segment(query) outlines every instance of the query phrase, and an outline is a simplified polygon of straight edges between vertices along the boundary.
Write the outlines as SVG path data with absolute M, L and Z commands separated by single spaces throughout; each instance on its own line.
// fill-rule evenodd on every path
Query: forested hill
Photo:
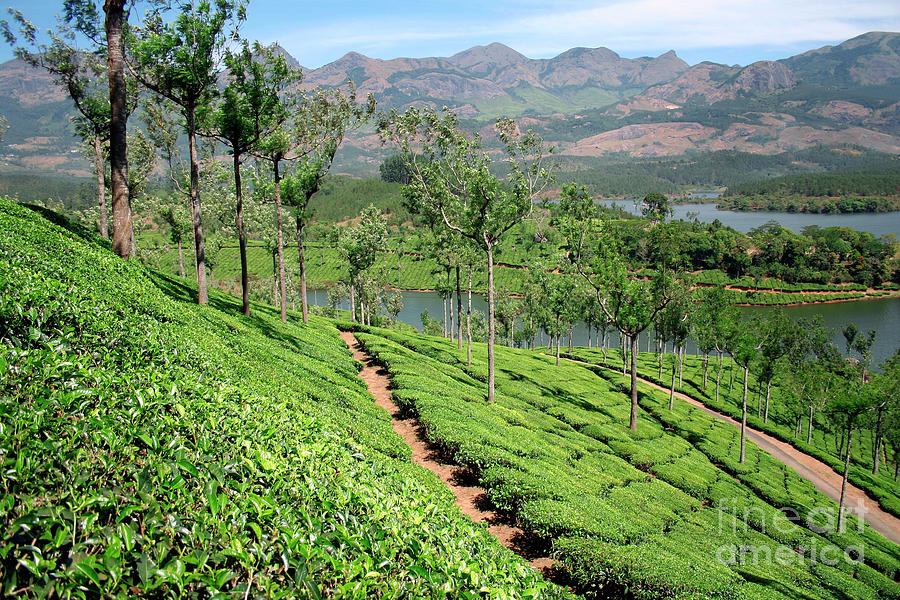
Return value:
M 760 194 L 840 197 L 849 195 L 866 196 L 895 196 L 900 194 L 900 161 L 895 160 L 884 168 L 824 173 L 793 174 L 762 181 L 743 183 L 728 188 L 726 195 L 749 195 Z

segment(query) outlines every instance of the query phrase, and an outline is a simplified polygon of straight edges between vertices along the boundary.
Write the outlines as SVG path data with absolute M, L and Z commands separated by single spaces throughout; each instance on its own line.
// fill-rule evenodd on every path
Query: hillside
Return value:
M 497 403 L 484 402 L 485 346 L 476 343 L 470 366 L 464 351 L 443 339 L 313 319 L 304 327 L 294 312 L 285 325 L 272 308 L 254 304 L 251 318 L 242 317 L 237 299 L 214 291 L 206 308 L 193 304 L 195 289 L 177 279 L 113 257 L 100 239 L 52 213 L 44 213 L 54 224 L 22 206 L 0 199 L 0 365 L 0 453 L 4 466 L 0 586 L 5 596 L 77 595 L 380 598 L 564 598 L 569 592 L 542 580 L 530 567 L 456 509 L 443 483 L 410 462 L 410 450 L 391 429 L 390 415 L 374 404 L 336 327 L 349 328 L 392 378 L 392 399 L 417 422 L 441 459 L 486 490 L 486 499 L 556 561 L 554 576 L 588 598 L 830 599 L 899 597 L 900 548 L 863 524 L 840 533 L 828 528 L 835 505 L 801 477 L 751 444 L 746 465 L 736 461 L 737 431 L 687 404 L 668 411 L 663 393 L 642 393 L 639 432 L 627 428 L 628 399 L 621 374 L 564 362 L 560 367 L 536 352 L 498 348 Z M 800 518 L 788 520 L 778 507 L 792 507 Z M 883 491 L 896 506 L 895 489 Z
M 793 471 L 753 445 L 746 464 L 737 463 L 738 430 L 683 402 L 670 411 L 666 393 L 641 392 L 638 432 L 628 430 L 627 379 L 619 373 L 567 363 L 555 366 L 549 357 L 527 351 L 499 348 L 496 405 L 483 403 L 486 362 L 477 348 L 468 367 L 465 352 L 444 339 L 359 328 L 356 338 L 386 367 L 393 381 L 393 398 L 407 414 L 417 417 L 429 439 L 460 472 L 480 483 L 493 503 L 515 515 L 519 523 L 547 541 L 560 566 L 587 598 L 775 598 L 835 599 L 896 597 L 900 592 L 896 581 L 900 547 L 866 527 L 838 533 L 826 523 L 836 505 Z M 865 550 L 864 564 L 845 560 L 845 550 L 854 545 Z M 814 548 L 825 548 L 841 557 L 827 565 Z M 792 507 L 800 515 L 789 522 L 779 507 Z
M 419 105 L 448 106 L 466 120 L 468 129 L 490 135 L 489 123 L 498 116 L 512 116 L 542 133 L 562 155 L 587 159 L 606 157 L 665 157 L 728 150 L 770 155 L 821 145 L 855 145 L 892 154 L 900 154 L 900 33 L 876 32 L 778 61 L 762 61 L 743 66 L 704 62 L 690 66 L 671 51 L 656 57 L 623 58 L 608 48 L 572 48 L 551 59 L 531 59 L 500 43 L 477 46 L 448 57 L 375 59 L 353 52 L 317 69 L 304 69 L 304 88 L 341 86 L 351 79 L 362 93 L 373 93 L 381 110 Z M 48 76 L 14 60 L 0 66 L 0 111 L 11 123 L 0 165 L 3 171 L 40 171 L 85 176 L 90 168 L 80 156 L 68 122 L 72 109 Z M 387 152 L 370 129 L 349 137 L 335 165 L 343 173 L 372 175 Z M 279 48 L 294 66 L 300 62 Z
M 233 297 L 213 292 L 210 307 L 196 307 L 194 290 L 177 280 L 119 260 L 96 238 L 74 226 L 67 230 L 8 200 L 0 199 L 0 440 L 0 486 L 0 595 L 7 597 L 132 597 L 317 598 L 476 597 L 531 598 L 558 597 L 559 591 L 541 582 L 535 572 L 452 506 L 452 498 L 435 477 L 408 462 L 408 451 L 356 376 L 358 367 L 332 324 L 315 318 L 308 327 L 281 322 L 273 310 L 255 304 L 252 318 L 243 318 Z

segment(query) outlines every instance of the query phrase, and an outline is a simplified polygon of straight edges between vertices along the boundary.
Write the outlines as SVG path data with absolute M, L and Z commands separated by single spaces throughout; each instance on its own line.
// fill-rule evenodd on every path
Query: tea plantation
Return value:
M 194 306 L 194 291 L 182 282 L 118 259 L 96 238 L 56 218 L 59 226 L 10 201 L 0 199 L 0 537 L 0 597 L 114 598 L 556 598 L 567 593 L 542 581 L 529 566 L 454 508 L 450 494 L 434 476 L 407 461 L 409 451 L 357 377 L 357 366 L 332 324 L 314 318 L 308 327 L 281 323 L 275 311 L 255 304 L 251 319 L 239 315 L 239 304 L 230 296 L 213 292 L 209 307 Z
M 770 434 L 829 465 L 839 474 L 843 473 L 844 463 L 838 452 L 839 438 L 822 422 L 823 416 L 815 415 L 811 444 L 807 442 L 808 420 L 806 414 L 800 415 L 802 430 L 800 435 L 795 434 L 797 413 L 791 411 L 788 399 L 790 392 L 776 385 L 772 385 L 769 418 L 765 419 L 764 415 L 765 389 L 751 372 L 749 389 L 753 391 L 748 400 L 748 426 Z M 685 359 L 682 371 L 682 387 L 676 388 L 719 412 L 740 420 L 742 403 L 742 377 L 739 367 L 735 369 L 735 385 L 730 385 L 731 358 L 725 357 L 718 401 L 715 397 L 715 380 L 718 363 L 717 357 L 710 357 L 707 370 L 707 381 L 704 387 L 702 357 L 689 355 Z M 900 482 L 896 481 L 892 468 L 883 467 L 877 476 L 872 473 L 872 432 L 855 434 L 851 455 L 850 481 L 877 501 L 884 510 L 900 518 Z M 667 388 L 671 383 L 668 370 L 659 380 L 658 355 L 651 353 L 639 353 L 638 374 Z M 599 365 L 604 364 L 603 353 L 597 349 L 578 348 L 571 354 L 572 358 Z M 621 354 L 613 350 L 607 352 L 607 364 L 611 366 L 621 365 Z
M 486 368 L 482 359 L 467 368 L 465 354 L 443 339 L 359 328 L 357 338 L 388 367 L 393 379 L 395 401 L 420 419 L 430 438 L 460 465 L 478 478 L 495 504 L 516 514 L 520 523 L 549 541 L 556 557 L 578 591 L 588 597 L 674 598 L 899 598 L 900 548 L 866 526 L 838 532 L 829 520 L 837 506 L 794 472 L 751 445 L 746 464 L 737 463 L 738 430 L 682 402 L 670 413 L 665 392 L 642 394 L 638 433 L 627 428 L 629 407 L 625 377 L 567 362 L 556 367 L 551 359 L 531 352 L 498 348 L 497 403 L 484 403 Z M 779 508 L 792 507 L 790 521 Z

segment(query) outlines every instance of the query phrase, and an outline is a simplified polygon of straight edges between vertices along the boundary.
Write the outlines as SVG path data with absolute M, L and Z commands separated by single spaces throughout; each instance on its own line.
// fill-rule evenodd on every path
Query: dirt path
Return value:
M 359 343 L 351 332 L 341 332 L 340 336 L 352 350 L 354 359 L 365 365 L 359 375 L 366 384 L 376 403 L 391 415 L 393 428 L 407 443 L 412 450 L 411 461 L 432 471 L 448 486 L 455 496 L 457 506 L 475 522 L 485 522 L 491 534 L 505 546 L 529 561 L 536 570 L 546 574 L 555 562 L 547 556 L 547 549 L 542 542 L 515 525 L 514 518 L 495 509 L 486 496 L 484 489 L 473 484 L 471 476 L 458 466 L 446 463 L 428 441 L 416 420 L 401 418 L 399 409 L 392 399 L 387 371 L 375 364 L 372 358 L 361 350 Z
M 830 466 L 798 450 L 789 444 L 747 426 L 747 438 L 752 441 L 761 449 L 793 469 L 803 478 L 811 482 L 820 491 L 836 502 L 840 499 L 842 476 L 837 474 Z M 868 497 L 865 492 L 848 482 L 845 503 L 848 511 L 862 517 L 876 531 L 895 543 L 900 544 L 900 519 L 881 509 L 877 502 Z M 728 423 L 740 429 L 741 422 L 714 410 L 693 398 L 680 392 L 675 392 L 675 396 L 708 414 Z M 669 393 L 669 389 L 645 379 L 637 378 L 640 382 L 650 387 Z M 601 366 L 571 359 L 566 359 L 576 363 L 593 366 Z M 856 521 L 851 519 L 847 521 L 849 527 L 855 526 Z

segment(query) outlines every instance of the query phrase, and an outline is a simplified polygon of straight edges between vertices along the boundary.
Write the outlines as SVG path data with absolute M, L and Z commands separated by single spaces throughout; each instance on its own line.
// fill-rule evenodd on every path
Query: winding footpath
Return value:
M 485 523 L 490 533 L 504 545 L 527 560 L 535 570 L 547 574 L 555 562 L 547 555 L 547 550 L 542 543 L 517 526 L 513 518 L 496 510 L 487 498 L 484 489 L 473 484 L 471 476 L 458 466 L 446 463 L 428 441 L 421 426 L 416 419 L 403 419 L 398 406 L 394 403 L 390 389 L 390 379 L 386 370 L 378 366 L 372 358 L 362 350 L 359 343 L 351 332 L 341 332 L 340 336 L 353 352 L 353 358 L 365 366 L 358 375 L 366 384 L 377 405 L 386 410 L 391 416 L 393 428 L 412 449 L 411 461 L 432 471 L 454 493 L 456 505 L 475 522 Z
M 803 478 L 811 482 L 820 491 L 836 502 L 839 502 L 842 482 L 842 476 L 838 474 L 828 465 L 786 443 L 772 436 L 747 426 L 747 438 L 755 443 L 759 448 L 793 469 Z M 862 490 L 848 482 L 845 497 L 847 511 L 863 518 L 875 530 L 894 543 L 900 544 L 900 519 L 885 511 Z M 740 429 L 741 425 L 740 421 L 711 409 L 701 402 L 683 393 L 676 391 L 674 396 L 716 418 Z M 669 389 L 648 380 L 638 377 L 638 381 L 649 387 L 669 393 Z M 571 362 L 595 367 L 610 368 L 572 359 L 565 359 Z M 847 526 L 853 526 L 852 520 Z

